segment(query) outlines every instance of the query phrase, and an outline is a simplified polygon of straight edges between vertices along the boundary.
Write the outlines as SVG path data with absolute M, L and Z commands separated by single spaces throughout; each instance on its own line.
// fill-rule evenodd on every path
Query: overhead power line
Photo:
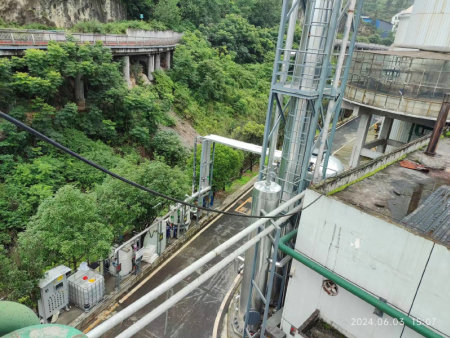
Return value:
M 274 219 L 283 216 L 292 216 L 298 213 L 298 212 L 290 214 L 273 216 L 256 216 L 240 214 L 236 213 L 213 209 L 189 203 L 163 194 L 143 186 L 133 181 L 127 179 L 87 159 L 75 152 L 44 135 L 34 129 L 6 114 L 0 111 L 0 116 L 9 122 L 29 133 L 46 142 L 75 158 L 105 173 L 110 176 L 130 185 L 154 195 L 171 201 L 177 203 L 199 209 L 216 213 L 247 218 L 261 219 L 265 218 L 270 219 Z M 322 195 L 319 196 L 319 197 L 309 204 L 300 210 L 304 210 L 317 201 Z

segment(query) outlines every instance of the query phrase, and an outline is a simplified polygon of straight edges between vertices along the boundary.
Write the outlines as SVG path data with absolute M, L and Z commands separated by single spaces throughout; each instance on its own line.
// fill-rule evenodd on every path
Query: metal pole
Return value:
M 350 3 L 343 36 L 342 41 L 342 45 L 338 57 L 334 80 L 332 86 L 333 92 L 336 92 L 339 86 L 339 82 L 345 57 L 346 48 L 348 41 L 355 10 L 356 0 L 350 0 Z M 328 130 L 332 115 L 335 112 L 336 102 L 340 97 L 336 97 L 336 99 L 329 102 L 328 109 L 325 121 L 323 127 L 322 131 L 322 135 L 320 143 L 318 155 L 317 156 L 313 182 L 316 184 L 320 181 L 322 177 L 319 177 L 322 162 L 323 154 L 328 136 Z M 331 143 L 329 146 L 328 152 L 332 151 L 331 150 Z M 323 168 L 323 175 L 325 175 L 325 168 Z M 356 31 L 354 34 L 356 35 Z
M 272 119 L 273 108 L 274 102 L 274 97 L 275 93 L 271 90 L 270 92 L 268 108 L 265 125 L 264 137 L 263 140 L 261 157 L 260 164 L 260 169 L 259 173 L 258 180 L 262 180 L 263 171 L 265 163 L 267 149 L 268 143 L 268 136 L 270 132 L 270 127 Z M 286 14 L 289 4 L 289 0 L 283 0 L 281 18 L 280 25 L 277 42 L 276 51 L 276 56 L 274 62 L 271 85 L 276 84 L 277 64 L 279 57 L 280 50 L 283 45 L 285 25 L 286 25 Z M 269 175 L 269 172 L 266 173 Z
M 286 36 L 286 40 L 282 68 L 281 70 L 282 74 L 280 81 L 282 83 L 286 82 L 289 65 L 285 63 L 289 61 L 291 56 L 290 53 L 292 48 L 298 12 L 298 2 L 292 1 L 289 20 L 288 29 Z M 272 170 L 273 159 L 277 144 L 279 127 L 279 123 L 275 123 L 272 132 L 272 136 L 270 140 L 270 144 L 268 157 L 267 176 L 266 180 L 269 181 L 270 179 L 270 173 Z M 283 113 L 277 106 L 276 111 L 275 117 L 279 117 L 279 115 Z M 282 106 L 284 97 L 283 95 L 274 94 L 277 95 Z
M 356 40 L 356 32 L 352 37 L 347 58 L 343 79 L 341 83 L 341 87 L 340 98 L 338 99 L 338 103 L 336 107 L 336 112 L 340 110 L 345 88 L 348 79 L 348 75 L 350 70 L 351 61 L 353 53 Z M 356 16 L 354 18 L 354 31 L 357 31 L 359 24 L 362 9 L 364 0 L 359 0 L 356 12 Z M 337 120 L 338 116 L 335 115 L 329 139 L 329 144 L 332 145 L 333 143 L 335 133 L 337 124 Z M 323 164 L 323 171 L 325 174 L 328 166 L 329 158 L 331 155 L 331 150 L 325 154 L 325 158 Z M 355 68 L 356 64 L 356 59 L 353 67 Z M 355 93 L 356 96 L 356 90 Z
M 242 239 L 259 227 L 267 222 L 269 220 L 265 218 L 264 219 L 260 219 L 243 230 L 186 268 L 142 297 L 95 328 L 87 334 L 88 337 L 93 338 L 97 338 L 119 324 L 124 320 L 171 288 L 185 278 L 203 266 Z M 297 195 L 268 214 L 268 216 L 275 216 L 304 197 L 305 192 Z M 293 212 L 298 209 L 293 209 L 292 212 Z
M 268 227 L 232 253 L 205 273 L 191 283 L 148 314 L 142 318 L 120 334 L 115 338 L 127 338 L 132 336 L 144 328 L 155 319 L 166 311 L 214 275 L 236 259 L 240 255 L 252 247 L 267 235 L 274 231 L 275 227 L 280 225 L 289 219 L 289 215 L 281 218 L 272 225 L 268 226 Z M 299 205 L 291 211 L 294 212 L 299 212 L 303 206 Z M 89 337 L 99 337 L 96 335 L 91 335 L 93 331 L 91 331 L 86 335 Z M 124 311 L 130 307 L 130 306 L 123 310 Z
M 436 153 L 437 146 L 441 135 L 445 126 L 447 118 L 449 113 L 450 107 L 450 94 L 448 93 L 444 95 L 443 102 L 438 116 L 432 133 L 430 139 L 430 141 L 425 152 L 426 155 L 430 156 L 434 156 Z

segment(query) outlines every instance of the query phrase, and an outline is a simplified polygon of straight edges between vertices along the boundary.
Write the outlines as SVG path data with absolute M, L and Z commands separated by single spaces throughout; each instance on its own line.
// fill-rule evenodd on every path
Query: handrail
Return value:
M 0 46 L 4 45 L 23 46 L 35 46 L 46 47 L 50 41 L 66 42 L 68 36 L 72 36 L 80 43 L 86 43 L 93 44 L 97 41 L 102 41 L 105 46 L 156 46 L 173 45 L 178 44 L 183 34 L 173 33 L 168 36 L 131 36 L 135 39 L 129 39 L 129 35 L 107 34 L 85 33 L 74 33 L 43 31 L 37 31 L 33 32 L 4 30 L 0 28 Z
M 296 229 L 281 238 L 279 242 L 279 249 L 285 253 L 314 271 L 318 273 L 369 304 L 375 307 L 393 318 L 397 319 L 416 332 L 427 338 L 443 338 L 442 336 L 428 328 L 421 322 L 410 317 L 378 299 L 360 288 L 340 277 L 325 267 L 313 261 L 302 254 L 296 251 L 285 244 L 297 235 L 298 229 Z

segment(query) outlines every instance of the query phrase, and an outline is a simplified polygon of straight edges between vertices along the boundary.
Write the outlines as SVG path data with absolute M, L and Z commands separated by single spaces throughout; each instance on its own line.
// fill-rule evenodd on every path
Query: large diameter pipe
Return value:
M 408 327 L 427 338 L 443 338 L 443 337 L 430 329 L 424 326 L 424 324 L 399 311 L 351 283 L 340 277 L 325 267 L 313 261 L 285 244 L 297 235 L 298 229 L 296 229 L 280 239 L 279 245 L 279 249 L 285 253 L 314 271 L 318 273 L 364 301 L 380 310 L 393 318 L 395 318 L 402 322 Z
M 261 240 L 256 257 L 254 247 L 246 251 L 244 265 L 239 304 L 239 320 L 243 322 L 247 309 L 252 279 L 253 269 L 254 271 L 254 280 L 260 291 L 264 294 L 267 284 L 267 278 L 269 265 L 268 260 L 271 256 L 271 252 L 272 244 L 269 238 L 265 238 Z M 257 216 L 261 216 L 261 210 L 268 212 L 274 210 L 278 206 L 281 194 L 281 186 L 274 182 L 270 182 L 260 181 L 255 183 L 252 195 L 252 215 Z M 259 312 L 263 309 L 263 301 L 255 287 L 253 289 L 250 309 Z M 248 237 L 249 240 L 257 235 L 259 229 L 255 229 Z
M 275 230 L 275 225 L 270 225 L 264 230 L 236 250 L 206 272 L 156 308 L 131 326 L 116 337 L 117 338 L 127 338 L 132 336 L 144 328 L 155 319 L 164 313 L 194 290 L 232 262 L 240 255 L 254 246 L 257 242 L 266 238 L 266 236 Z M 291 216 L 284 216 L 274 223 L 278 226 L 287 221 Z M 291 213 L 300 212 L 303 207 L 300 205 L 291 210 Z
M 426 155 L 433 156 L 435 155 L 438 143 L 444 129 L 449 112 L 450 108 L 450 94 L 445 94 L 441 108 L 437 119 L 432 133 L 430 139 L 430 141 L 425 152 Z
M 260 226 L 266 223 L 270 219 L 263 218 L 252 224 L 192 264 L 142 297 L 95 328 L 87 334 L 88 337 L 93 338 L 97 338 L 116 326 L 155 299 L 171 288 L 182 280 L 202 267 L 210 261 L 255 230 Z M 304 197 L 305 191 L 280 206 L 268 214 L 268 216 L 275 216 Z
M 325 176 L 327 168 L 323 167 L 323 174 L 320 178 L 320 172 L 323 156 L 325 146 L 328 135 L 329 126 L 333 113 L 337 114 L 336 107 L 336 101 L 341 98 L 337 98 L 329 102 L 326 118 L 323 126 L 319 149 L 316 161 L 316 165 L 313 180 L 314 184 L 317 184 Z M 350 0 L 350 3 L 349 7 L 342 40 L 342 45 L 339 54 L 333 83 L 333 87 L 334 91 L 337 91 L 339 84 L 339 80 L 341 76 L 343 66 L 345 57 L 346 47 L 348 42 L 356 4 L 356 0 Z M 331 152 L 331 143 L 329 146 L 328 152 Z

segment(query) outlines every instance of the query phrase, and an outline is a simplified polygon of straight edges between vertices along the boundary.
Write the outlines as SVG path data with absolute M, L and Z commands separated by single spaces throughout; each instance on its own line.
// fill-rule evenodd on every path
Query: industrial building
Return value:
M 358 167 L 362 156 L 374 159 L 384 153 L 431 132 L 437 117 L 444 96 L 450 88 L 449 65 L 450 55 L 443 52 L 449 51 L 449 24 L 450 4 L 446 2 L 417 0 L 413 7 L 399 14 L 399 22 L 394 44 L 389 51 L 358 51 L 353 54 L 348 83 L 346 88 L 343 107 L 353 110 L 355 114 L 361 115 L 361 120 L 349 167 Z M 383 121 L 378 139 L 366 144 L 366 137 L 372 115 L 381 116 Z
M 398 161 L 384 168 L 386 164 L 397 161 L 405 156 L 407 161 L 426 161 L 423 151 L 418 149 L 426 143 L 426 136 L 377 159 L 347 172 L 332 180 L 307 190 L 304 203 L 309 203 L 321 195 L 319 200 L 302 213 L 296 238 L 295 250 L 360 289 L 401 312 L 431 327 L 444 337 L 450 334 L 449 310 L 450 294 L 445 291 L 450 272 L 450 219 L 448 198 L 450 193 L 450 139 L 442 140 L 439 144 L 440 165 L 446 169 L 430 169 L 426 172 L 403 167 Z M 315 321 L 320 318 L 347 337 L 419 337 L 412 330 L 358 297 L 302 264 L 293 260 L 282 320 L 282 329 L 288 336 L 300 337 L 314 326 Z M 331 294 L 329 284 L 333 285 Z

